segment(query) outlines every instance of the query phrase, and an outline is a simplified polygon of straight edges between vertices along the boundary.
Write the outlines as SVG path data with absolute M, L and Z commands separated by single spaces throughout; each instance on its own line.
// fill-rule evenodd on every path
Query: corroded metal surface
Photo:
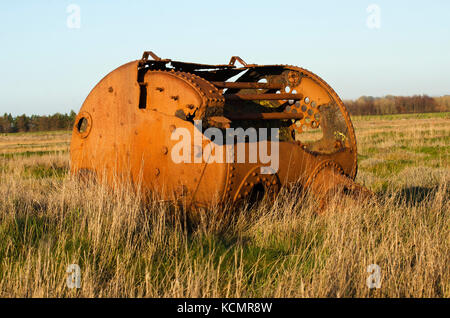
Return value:
M 355 134 L 349 115 L 341 99 L 320 77 L 305 69 L 287 65 L 263 65 L 247 64 L 238 57 L 233 57 L 229 64 L 213 65 L 180 62 L 160 58 L 151 52 L 145 52 L 142 59 L 128 63 L 114 70 L 99 82 L 87 97 L 75 121 L 71 144 L 71 170 L 73 174 L 86 173 L 104 179 L 111 184 L 131 180 L 141 191 L 155 193 L 163 199 L 177 202 L 190 207 L 207 207 L 213 204 L 229 202 L 236 205 L 247 200 L 258 200 L 268 194 L 274 197 L 283 186 L 299 185 L 321 201 L 334 192 L 356 194 L 369 192 L 353 182 L 357 172 L 357 154 Z M 205 129 L 214 128 L 227 134 L 227 129 L 240 127 L 244 129 L 277 128 L 279 132 L 276 139 L 236 140 L 231 144 L 204 136 Z M 275 142 L 279 152 L 279 167 L 270 174 L 263 173 L 268 164 L 259 158 L 252 160 L 255 149 L 267 146 L 270 153 Z M 176 162 L 173 156 L 181 137 L 173 138 L 180 131 L 188 132 L 193 138 L 189 141 L 192 151 L 184 155 L 185 162 Z M 213 144 L 216 159 L 222 156 L 224 160 L 211 162 L 197 155 Z M 245 149 L 245 160 L 240 162 L 235 154 Z M 226 160 L 224 154 L 232 147 L 233 160 Z M 237 67 L 234 62 L 239 62 L 243 67 Z M 195 125 L 200 120 L 202 126 Z

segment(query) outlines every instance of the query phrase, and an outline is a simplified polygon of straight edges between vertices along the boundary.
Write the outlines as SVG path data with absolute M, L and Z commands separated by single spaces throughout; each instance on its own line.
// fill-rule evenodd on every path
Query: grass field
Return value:
M 370 202 L 332 202 L 326 214 L 316 215 L 309 200 L 301 200 L 296 192 L 282 193 L 274 205 L 263 205 L 249 212 L 240 211 L 228 222 L 214 218 L 214 211 L 210 211 L 211 217 L 194 226 L 188 226 L 177 218 L 177 209 L 159 201 L 144 206 L 136 195 L 126 189 L 114 192 L 101 185 L 79 184 L 68 175 L 70 132 L 12 134 L 0 135 L 0 297 L 445 297 L 450 298 L 450 113 L 354 117 L 358 143 L 359 169 L 357 180 L 375 192 L 378 198 Z M 81 271 L 81 289 L 69 289 L 66 285 L 68 264 L 79 264 Z M 381 289 L 369 289 L 366 284 L 369 264 L 377 264 L 381 270 Z

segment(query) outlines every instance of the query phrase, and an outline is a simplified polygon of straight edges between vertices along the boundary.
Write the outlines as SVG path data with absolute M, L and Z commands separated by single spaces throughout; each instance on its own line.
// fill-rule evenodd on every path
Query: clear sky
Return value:
M 0 68 L 0 113 L 9 112 L 13 114 L 48 114 L 78 110 L 91 89 L 104 75 L 124 63 L 140 58 L 144 50 L 152 50 L 161 57 L 201 63 L 227 63 L 232 55 L 240 55 L 247 63 L 270 64 L 291 64 L 304 67 L 324 78 L 343 99 L 357 98 L 362 95 L 382 96 L 387 94 L 400 95 L 427 94 L 433 96 L 450 94 L 450 0 L 340 1 L 252 1 L 248 0 L 208 1 L 161 1 L 116 0 L 24 1 L 0 1 Z M 80 28 L 69 28 L 67 22 L 68 17 L 74 27 L 73 11 L 67 12 L 69 4 L 76 4 L 80 9 Z M 373 28 L 376 11 L 366 12 L 370 4 L 376 4 L 380 10 L 379 28 Z

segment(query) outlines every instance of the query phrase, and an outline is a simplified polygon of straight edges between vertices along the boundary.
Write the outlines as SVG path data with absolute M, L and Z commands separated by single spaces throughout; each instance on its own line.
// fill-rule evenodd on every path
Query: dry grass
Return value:
M 317 216 L 308 200 L 301 200 L 296 192 L 282 193 L 275 205 L 262 205 L 249 212 L 239 211 L 228 221 L 215 219 L 215 211 L 208 211 L 210 217 L 195 225 L 187 224 L 178 208 L 156 201 L 144 206 L 140 198 L 126 188 L 114 192 L 99 184 L 80 184 L 68 176 L 68 134 L 36 137 L 7 135 L 0 137 L 0 143 L 17 139 L 17 143 L 34 139 L 37 144 L 51 144 L 52 139 L 65 139 L 63 151 L 48 151 L 28 152 L 29 145 L 0 157 L 0 296 L 7 297 L 444 297 L 450 297 L 449 173 L 450 120 L 444 117 L 420 118 L 406 116 L 397 118 L 382 117 L 355 120 L 359 145 L 360 165 L 358 180 L 377 192 L 378 200 L 366 203 L 333 201 L 326 215 Z M 67 266 L 73 263 L 80 264 L 83 281 L 79 290 L 66 288 Z M 379 264 L 383 282 L 380 289 L 370 289 L 366 286 L 367 268 L 371 264 Z

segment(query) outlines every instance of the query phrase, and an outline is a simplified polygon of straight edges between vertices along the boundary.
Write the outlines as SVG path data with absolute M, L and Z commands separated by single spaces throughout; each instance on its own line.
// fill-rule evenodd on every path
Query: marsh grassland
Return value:
M 8 134 L 0 136 L 0 297 L 443 297 L 450 298 L 450 113 L 353 117 L 358 140 L 359 166 L 357 180 L 378 194 L 372 202 L 334 201 L 324 215 L 316 215 L 311 203 L 294 192 L 282 193 L 273 205 L 264 204 L 249 211 L 238 212 L 226 221 L 215 218 L 215 211 L 206 212 L 211 216 L 194 225 L 186 224 L 173 206 L 156 201 L 143 206 L 140 198 L 126 188 L 113 192 L 101 184 L 80 184 L 68 175 L 70 132 Z M 68 264 L 79 264 L 81 271 L 81 289 L 69 289 L 66 285 Z M 366 284 L 369 264 L 378 264 L 381 270 L 381 289 L 369 289 Z

